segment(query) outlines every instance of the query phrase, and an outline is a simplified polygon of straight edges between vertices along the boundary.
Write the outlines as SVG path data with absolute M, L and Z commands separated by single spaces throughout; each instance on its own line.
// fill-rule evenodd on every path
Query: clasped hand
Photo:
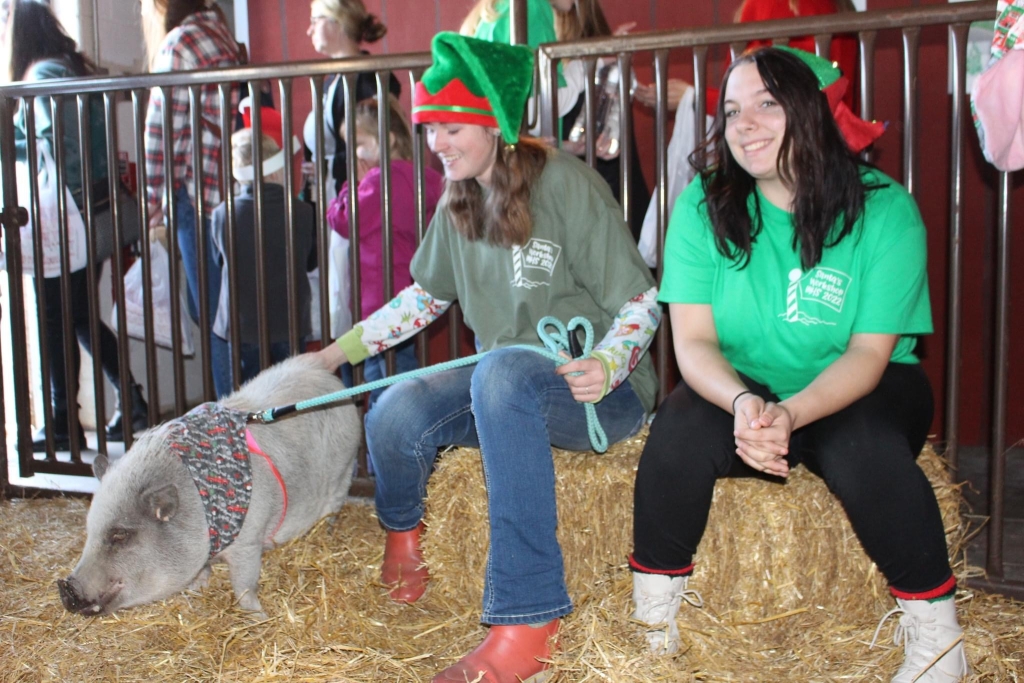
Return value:
M 758 471 L 786 478 L 789 472 L 789 465 L 785 458 L 789 451 L 789 443 L 793 427 L 793 417 L 786 407 L 774 402 L 767 401 L 754 394 L 744 394 L 737 400 L 734 427 L 734 435 L 737 448 L 736 452 L 747 465 Z

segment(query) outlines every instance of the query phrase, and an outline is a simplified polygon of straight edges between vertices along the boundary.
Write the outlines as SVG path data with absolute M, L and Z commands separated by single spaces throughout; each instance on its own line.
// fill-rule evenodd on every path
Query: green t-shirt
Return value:
M 535 50 L 540 44 L 557 42 L 554 20 L 554 11 L 549 0 L 527 0 L 527 44 Z M 498 16 L 494 21 L 480 20 L 473 37 L 491 42 L 510 44 L 511 29 L 510 22 L 511 16 L 508 0 L 502 0 L 494 6 Z M 562 75 L 561 62 L 558 66 L 558 87 L 564 87 L 566 83 Z
M 609 330 L 617 313 L 628 300 L 649 290 L 655 284 L 624 223 L 621 209 L 602 178 L 577 158 L 561 152 L 552 152 L 540 178 L 531 187 L 532 235 L 523 247 L 504 248 L 464 238 L 456 231 L 440 205 L 409 268 L 415 281 L 436 299 L 460 302 L 466 323 L 475 332 L 481 351 L 521 344 L 541 346 L 535 327 L 542 317 L 553 316 L 564 323 L 576 316 L 583 316 L 593 324 L 597 344 Z M 658 384 L 649 355 L 644 355 L 628 380 L 647 411 L 652 410 Z
M 852 333 L 900 334 L 891 362 L 914 363 L 915 335 L 932 333 L 926 262 L 926 232 L 914 199 L 903 187 L 877 170 L 867 169 L 861 174 L 865 186 L 882 185 L 866 192 L 864 211 L 853 232 L 835 246 L 825 249 L 820 263 L 806 272 L 802 270 L 798 252 L 793 249 L 792 215 L 759 196 L 763 227 L 754 244 L 749 264 L 742 269 L 718 252 L 704 201 L 703 184 L 698 180 L 690 184 L 680 196 L 672 214 L 666 240 L 664 268 L 659 300 L 668 303 L 711 304 L 722 353 L 736 370 L 767 386 L 783 399 L 800 391 L 846 350 Z M 754 195 L 750 195 L 750 210 L 754 213 Z

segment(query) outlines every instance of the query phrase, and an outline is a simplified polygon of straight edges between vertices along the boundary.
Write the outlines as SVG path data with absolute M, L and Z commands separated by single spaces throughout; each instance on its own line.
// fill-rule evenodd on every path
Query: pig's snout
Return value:
M 71 612 L 89 615 L 96 615 L 101 611 L 100 606 L 93 601 L 88 600 L 82 596 L 73 577 L 66 579 L 59 579 L 56 581 L 62 604 L 67 610 Z

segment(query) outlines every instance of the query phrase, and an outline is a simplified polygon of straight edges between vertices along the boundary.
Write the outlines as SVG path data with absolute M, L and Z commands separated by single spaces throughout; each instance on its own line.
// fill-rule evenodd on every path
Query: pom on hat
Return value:
M 441 122 L 458 122 L 499 128 L 506 143 L 513 144 L 518 141 L 525 105 L 532 88 L 534 61 L 533 53 L 529 48 L 474 39 L 451 32 L 441 32 L 432 41 L 433 62 L 416 86 L 413 102 L 413 122 L 418 123 Z
M 842 99 L 849 85 L 849 81 L 835 63 L 803 50 L 782 46 L 771 48 L 786 52 L 796 57 L 811 69 L 817 79 L 820 89 L 827 96 L 834 119 L 847 144 L 853 152 L 858 153 L 876 141 L 885 132 L 885 124 L 877 121 L 865 121 L 852 112 Z
M 261 132 L 275 141 L 279 150 L 277 153 L 262 160 L 262 173 L 264 177 L 272 174 L 283 168 L 285 164 L 283 145 L 283 121 L 278 111 L 271 107 L 261 106 Z M 232 171 L 233 177 L 240 182 L 252 182 L 255 177 L 253 166 L 233 166 Z M 242 116 L 244 128 L 252 129 L 251 97 L 245 97 L 239 103 L 239 111 Z M 301 150 L 300 143 L 296 136 L 292 136 L 292 148 L 293 154 Z

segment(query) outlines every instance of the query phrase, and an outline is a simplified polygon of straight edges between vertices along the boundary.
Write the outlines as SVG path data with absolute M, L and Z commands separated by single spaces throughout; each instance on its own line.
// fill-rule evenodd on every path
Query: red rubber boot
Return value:
M 488 634 L 480 645 L 466 656 L 434 677 L 432 683 L 445 683 L 475 681 L 482 683 L 541 683 L 549 678 L 551 673 L 547 661 L 558 644 L 551 639 L 556 638 L 560 620 L 556 618 L 544 626 L 535 628 L 529 625 L 492 625 Z
M 425 525 L 421 522 L 414 529 L 402 532 L 387 531 L 383 562 L 381 570 L 381 582 L 392 587 L 389 593 L 391 599 L 397 602 L 412 603 L 419 599 L 425 591 L 429 573 L 424 563 L 420 546 L 420 536 Z

